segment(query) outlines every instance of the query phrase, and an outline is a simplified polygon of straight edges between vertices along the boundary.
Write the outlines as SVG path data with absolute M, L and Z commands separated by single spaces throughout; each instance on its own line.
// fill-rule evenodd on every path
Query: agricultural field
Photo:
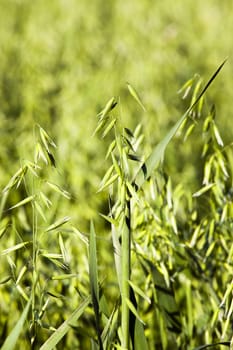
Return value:
M 79 349 L 170 350 L 233 349 L 233 172 L 232 89 L 233 64 L 232 60 L 233 2 L 217 0 L 111 1 L 39 0 L 0 0 L 0 191 L 0 346 L 2 350 L 23 349 Z

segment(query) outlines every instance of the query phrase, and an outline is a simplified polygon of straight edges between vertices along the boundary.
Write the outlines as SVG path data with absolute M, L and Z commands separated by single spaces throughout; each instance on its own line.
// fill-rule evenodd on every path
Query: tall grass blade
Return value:
M 163 140 L 159 144 L 155 146 L 150 155 L 147 159 L 139 169 L 138 173 L 136 174 L 135 183 L 138 188 L 140 188 L 146 180 L 150 177 L 152 173 L 163 159 L 164 157 L 165 151 L 168 145 L 175 135 L 184 121 L 189 115 L 190 113 L 199 101 L 206 91 L 218 74 L 226 62 L 226 60 L 221 64 L 209 80 L 197 98 L 194 102 L 183 115 L 170 130 Z
M 20 318 L 15 326 L 11 332 L 6 339 L 1 349 L 2 350 L 13 350 L 15 347 L 18 339 L 22 330 L 28 314 L 31 303 L 31 297 L 28 301 L 26 306 Z
M 128 282 L 130 279 L 130 271 L 131 253 L 131 249 L 130 245 L 131 241 L 131 237 L 129 218 L 125 217 L 121 228 L 122 238 L 122 257 L 121 255 L 122 263 L 121 276 L 122 280 L 121 284 L 122 318 L 121 317 L 122 335 L 122 347 L 128 349 L 129 343 L 129 312 L 130 308 L 129 304 L 130 292 L 130 286 Z
M 222 342 L 210 344 L 203 345 L 195 348 L 192 350 L 200 350 L 208 348 L 215 347 L 218 345 L 221 345 L 229 347 L 231 344 L 231 342 L 229 341 L 225 341 L 227 342 Z
M 104 349 L 108 349 L 109 348 L 108 345 L 113 341 L 115 334 L 117 330 L 118 324 L 119 306 L 119 302 L 117 302 L 106 324 L 102 333 L 102 339 L 104 347 Z
M 132 302 L 127 298 L 125 298 L 127 304 L 131 312 L 132 312 L 136 319 L 138 319 L 141 323 L 145 325 L 145 324 L 141 318 L 140 317 L 136 308 Z
M 82 315 L 87 307 L 91 300 L 91 296 L 88 296 L 76 309 L 67 320 L 62 323 L 62 324 L 50 337 L 40 348 L 40 350 L 51 350 L 55 348 L 55 347 L 67 333 L 71 328 L 72 330 L 72 323 L 76 322 Z
M 134 349 L 137 350 L 141 350 L 141 349 L 145 350 L 149 350 L 148 344 L 146 339 L 143 324 L 136 318 L 135 326 L 134 343 Z
M 90 281 L 91 291 L 94 307 L 96 302 L 99 304 L 99 295 L 98 280 L 97 261 L 96 241 L 96 236 L 93 222 L 91 221 L 90 233 L 89 252 L 89 271 Z
M 103 350 L 103 346 L 101 336 L 100 318 L 99 303 L 99 290 L 98 277 L 98 273 L 97 266 L 98 268 L 97 258 L 96 239 L 96 235 L 94 226 L 93 221 L 91 221 L 90 230 L 89 254 L 89 270 L 90 282 L 92 301 L 95 315 L 96 325 L 97 337 L 98 335 L 99 349 Z
M 113 223 L 112 228 L 112 237 L 114 252 L 114 257 L 116 270 L 118 282 L 120 290 L 121 294 L 122 292 L 122 273 L 121 254 L 122 254 L 121 245 L 118 236 L 116 228 L 116 227 Z

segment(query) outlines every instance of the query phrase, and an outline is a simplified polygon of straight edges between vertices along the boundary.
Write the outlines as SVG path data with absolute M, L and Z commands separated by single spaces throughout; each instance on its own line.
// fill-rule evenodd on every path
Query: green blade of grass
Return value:
M 231 343 L 230 341 L 225 341 L 227 342 L 222 342 L 210 344 L 208 344 L 197 347 L 194 349 L 192 350 L 200 350 L 208 348 L 215 347 L 218 345 L 223 345 L 228 347 L 232 344 Z
M 76 322 L 84 312 L 91 300 L 91 296 L 88 296 L 76 309 L 67 320 L 62 323 L 62 324 L 50 337 L 40 348 L 40 350 L 52 350 L 60 341 L 72 327 L 72 323 Z
M 129 308 L 130 290 L 130 286 L 128 282 L 130 279 L 130 263 L 131 253 L 130 249 L 131 237 L 130 227 L 129 218 L 125 217 L 121 228 L 122 240 L 122 245 L 121 250 L 122 248 L 121 263 L 122 268 L 121 271 L 121 291 L 122 313 L 121 317 L 122 337 L 122 347 L 128 349 L 129 345 L 129 314 L 130 306 Z
M 143 324 L 145 325 L 145 324 L 141 318 L 140 317 L 136 308 L 132 302 L 127 298 L 125 298 L 126 302 L 128 306 L 128 307 L 135 317 L 137 319 Z
M 90 230 L 89 252 L 89 270 L 90 282 L 92 301 L 95 315 L 96 327 L 97 337 L 98 335 L 99 349 L 103 350 L 103 345 L 101 337 L 101 332 L 99 304 L 99 292 L 98 275 L 98 271 L 97 266 L 98 268 L 97 256 L 96 239 L 96 235 L 94 226 L 93 221 L 91 221 Z
M 109 344 L 113 341 L 115 334 L 117 330 L 118 323 L 119 309 L 119 302 L 117 302 L 113 309 L 113 310 L 104 328 L 101 336 L 103 344 L 104 344 L 104 349 L 108 349 L 108 344 Z
M 164 157 L 165 152 L 168 145 L 175 135 L 184 121 L 189 115 L 189 114 L 193 109 L 199 101 L 218 74 L 226 62 L 226 58 L 211 77 L 203 89 L 200 94 L 194 102 L 183 115 L 170 130 L 162 141 L 160 141 L 158 145 L 156 145 L 147 159 L 142 165 L 139 169 L 138 173 L 136 174 L 135 183 L 138 188 L 141 188 L 144 182 L 148 179 Z
M 18 339 L 22 330 L 28 314 L 31 303 L 31 297 L 28 301 L 26 306 L 20 318 L 15 326 L 11 332 L 6 339 L 1 349 L 2 350 L 13 350 L 15 347 Z
M 118 237 L 116 225 L 114 224 L 112 224 L 112 231 L 111 229 L 112 234 L 112 238 L 114 251 L 114 255 L 115 265 L 117 276 L 120 291 L 122 294 L 122 263 L 121 265 L 122 252 L 121 245 Z
M 89 252 L 89 271 L 90 281 L 91 291 L 94 307 L 95 309 L 95 303 L 99 304 L 99 295 L 98 280 L 97 261 L 96 242 L 96 236 L 93 222 L 91 221 L 90 233 Z
M 147 341 L 145 335 L 143 325 L 136 317 L 135 327 L 134 342 L 135 350 L 139 350 L 144 349 L 142 350 L 147 350 L 149 349 Z

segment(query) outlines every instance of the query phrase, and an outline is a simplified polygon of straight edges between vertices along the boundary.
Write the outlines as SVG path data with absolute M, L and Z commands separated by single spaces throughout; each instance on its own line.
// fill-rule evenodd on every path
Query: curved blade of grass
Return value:
M 77 321 L 84 312 L 84 311 L 90 302 L 92 297 L 88 296 L 76 309 L 67 320 L 62 323 L 62 324 L 50 337 L 40 348 L 40 350 L 50 350 L 54 349 L 54 348 L 66 334 L 71 328 L 72 330 L 71 324 Z
M 131 281 L 129 280 L 128 282 L 136 294 L 137 293 L 139 295 L 150 304 L 151 304 L 151 301 L 149 297 L 147 296 L 146 295 L 140 288 Z
M 96 242 L 96 236 L 93 222 L 91 221 L 90 233 L 89 252 L 89 271 L 90 281 L 91 291 L 94 307 L 95 309 L 95 303 L 96 301 L 98 305 L 99 303 L 99 295 L 98 280 L 97 261 Z
M 148 344 L 145 335 L 143 325 L 140 321 L 136 318 L 135 326 L 134 343 L 135 350 L 141 350 L 141 349 L 145 350 L 149 350 Z
M 130 279 L 130 263 L 131 253 L 130 249 L 131 241 L 130 218 L 125 216 L 124 221 L 121 228 L 122 241 L 121 252 L 122 250 L 121 263 L 122 268 L 121 271 L 121 289 L 122 311 L 121 319 L 122 335 L 122 346 L 128 349 L 129 345 L 129 312 L 130 308 L 134 315 L 133 305 L 130 304 L 130 286 L 128 282 Z
M 115 265 L 117 276 L 120 291 L 122 294 L 122 263 L 121 265 L 122 252 L 121 245 L 118 236 L 116 226 L 115 224 L 112 224 L 112 231 L 111 229 L 112 234 L 112 238 L 114 250 L 114 255 Z
M 136 318 L 137 319 L 143 324 L 145 324 L 141 318 L 140 317 L 137 310 L 132 302 L 127 298 L 126 297 L 126 302 L 129 308 Z
M 135 183 L 138 188 L 140 189 L 144 182 L 148 179 L 164 157 L 165 150 L 170 142 L 173 138 L 184 121 L 185 120 L 204 94 L 218 74 L 226 62 L 227 59 L 225 59 L 212 76 L 207 83 L 203 89 L 200 94 L 194 102 L 183 115 L 170 130 L 163 140 L 159 144 L 155 146 L 150 155 L 147 159 L 142 165 L 139 169 L 138 173 L 136 174 Z
M 20 318 L 15 326 L 11 332 L 6 339 L 2 347 L 1 346 L 1 350 L 12 350 L 15 348 L 16 344 L 17 341 L 23 328 L 23 326 L 27 317 L 31 303 L 31 297 L 28 301 L 26 306 Z
M 208 344 L 197 347 L 194 349 L 192 350 L 200 350 L 212 347 L 216 347 L 217 345 L 221 345 L 228 346 L 228 348 L 231 344 L 231 342 L 229 341 L 225 341 L 227 342 L 222 342 L 210 344 Z
M 98 268 L 97 256 L 96 239 L 96 235 L 94 226 L 93 221 L 91 221 L 90 230 L 89 252 L 89 270 L 90 282 L 92 301 L 95 315 L 96 327 L 99 345 L 99 350 L 103 350 L 103 345 L 101 337 L 100 313 L 99 310 L 99 290 L 98 277 L 98 273 L 97 266 Z
M 115 333 L 117 330 L 118 325 L 119 307 L 119 302 L 117 302 L 104 328 L 101 336 L 103 344 L 104 344 L 104 349 L 108 349 L 109 344 L 113 341 Z

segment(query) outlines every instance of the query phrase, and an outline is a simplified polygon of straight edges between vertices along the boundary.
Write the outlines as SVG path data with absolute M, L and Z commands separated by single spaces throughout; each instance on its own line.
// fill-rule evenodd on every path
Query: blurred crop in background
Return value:
M 22 312 L 22 301 L 26 302 L 25 294 L 32 284 L 28 275 L 22 283 L 22 291 L 17 290 L 17 282 L 23 267 L 27 266 L 28 272 L 40 271 L 40 281 L 34 282 L 35 294 L 45 290 L 47 281 L 61 268 L 58 256 L 49 256 L 50 264 L 38 263 L 29 257 L 33 250 L 21 254 L 15 249 L 7 260 L 6 248 L 14 247 L 22 241 L 29 241 L 36 226 L 34 214 L 35 207 L 24 209 L 24 202 L 15 212 L 8 209 L 26 198 L 33 202 L 35 197 L 43 202 L 41 208 L 37 208 L 40 218 L 39 231 L 49 227 L 61 218 L 69 218 L 70 226 L 62 233 L 57 232 L 47 239 L 42 235 L 37 253 L 47 259 L 50 253 L 61 253 L 63 260 L 67 249 L 66 263 L 69 267 L 66 273 L 80 275 L 77 284 L 72 276 L 63 284 L 56 280 L 48 291 L 54 300 L 47 316 L 48 333 L 41 332 L 39 345 L 43 344 L 53 330 L 49 326 L 57 328 L 72 311 L 69 300 L 73 300 L 75 308 L 80 303 L 74 297 L 86 295 L 89 287 L 88 274 L 87 244 L 90 221 L 94 219 L 98 238 L 99 254 L 100 284 L 104 284 L 104 278 L 111 282 L 106 291 L 111 307 L 115 307 L 116 292 L 114 275 L 113 250 L 109 234 L 110 224 L 101 218 L 99 212 L 107 216 L 109 212 L 109 194 L 105 191 L 97 193 L 101 180 L 112 162 L 104 158 L 112 140 L 110 135 L 103 139 L 93 136 L 98 120 L 96 116 L 114 95 L 118 103 L 116 117 L 124 127 L 134 130 L 140 123 L 144 137 L 142 154 L 145 159 L 154 147 L 189 107 L 194 87 L 200 77 L 206 81 L 227 56 L 228 62 L 207 94 L 204 104 L 204 112 L 198 121 L 195 131 L 184 144 L 183 139 L 184 134 L 180 131 L 169 146 L 166 155 L 163 169 L 167 186 L 167 173 L 175 187 L 181 185 L 192 194 L 202 186 L 203 174 L 207 160 L 201 156 L 204 142 L 203 120 L 210 112 L 225 144 L 232 142 L 232 119 L 231 112 L 233 64 L 232 59 L 233 5 L 231 1 L 209 0 L 205 1 L 177 0 L 152 1 L 146 0 L 125 1 L 119 0 L 104 1 L 64 0 L 54 1 L 0 0 L 0 185 L 3 190 L 20 167 L 24 169 L 25 163 L 29 170 L 19 185 L 15 183 L 8 197 L 2 193 L 1 207 L 2 213 L 1 236 L 3 253 L 0 265 L 0 310 L 1 345 Z M 74 346 L 84 349 L 89 347 L 88 337 L 95 337 L 93 315 L 90 310 L 82 319 L 82 332 L 74 327 L 79 337 L 63 338 L 64 348 L 70 349 Z M 181 241 L 188 237 L 194 246 L 195 239 L 191 240 L 185 221 L 188 215 L 191 222 L 191 204 L 187 198 L 178 210 L 183 234 Z M 197 347 L 200 342 L 188 341 L 188 336 L 212 342 L 211 332 L 205 337 L 199 333 L 188 318 L 188 331 L 179 342 Z M 128 92 L 127 82 L 136 88 L 147 111 L 143 111 Z M 188 96 L 184 97 L 184 90 L 178 93 L 181 87 L 196 74 L 195 81 Z M 39 181 L 34 173 L 38 171 L 35 164 L 28 167 L 26 160 L 35 161 L 34 156 L 42 159 L 43 166 L 39 171 Z M 152 345 L 156 337 L 151 335 L 150 310 L 145 310 L 146 320 L 149 324 L 146 334 Z M 201 215 L 209 210 L 205 200 L 194 211 Z M 215 298 L 214 310 L 225 294 L 223 285 L 221 293 Z M 166 349 L 172 338 L 157 344 L 158 348 Z M 222 196 L 211 208 L 224 207 Z M 178 297 L 180 304 L 190 297 L 179 292 Z M 224 162 L 230 161 L 227 170 L 232 169 L 232 158 L 228 153 Z M 188 273 L 183 282 L 188 286 L 193 277 Z M 232 279 L 230 271 L 224 280 L 226 284 Z M 154 230 L 152 223 L 146 222 L 147 230 Z M 37 141 L 41 143 L 42 150 L 39 157 Z M 141 224 L 139 218 L 134 228 L 136 232 Z M 50 208 L 43 195 L 54 204 Z M 13 283 L 4 281 L 7 276 L 11 276 Z M 152 269 L 149 261 L 143 270 Z M 90 328 L 89 335 L 84 334 L 85 327 Z M 37 302 L 42 307 L 44 302 L 43 298 Z M 194 284 L 198 291 L 198 276 Z M 232 210 L 228 209 L 227 216 L 232 216 Z M 7 317 L 12 314 L 16 315 L 14 320 Z M 33 246 L 37 243 L 34 231 Z M 56 148 L 50 143 L 51 139 L 56 143 Z M 231 179 L 226 188 L 232 188 Z M 49 135 L 45 142 L 42 135 Z M 181 285 L 183 276 L 176 283 Z M 20 346 L 28 346 L 23 340 Z M 226 335 L 228 324 L 223 328 Z M 184 214 L 185 210 L 190 210 L 190 214 Z M 174 270 L 170 276 L 175 279 Z

